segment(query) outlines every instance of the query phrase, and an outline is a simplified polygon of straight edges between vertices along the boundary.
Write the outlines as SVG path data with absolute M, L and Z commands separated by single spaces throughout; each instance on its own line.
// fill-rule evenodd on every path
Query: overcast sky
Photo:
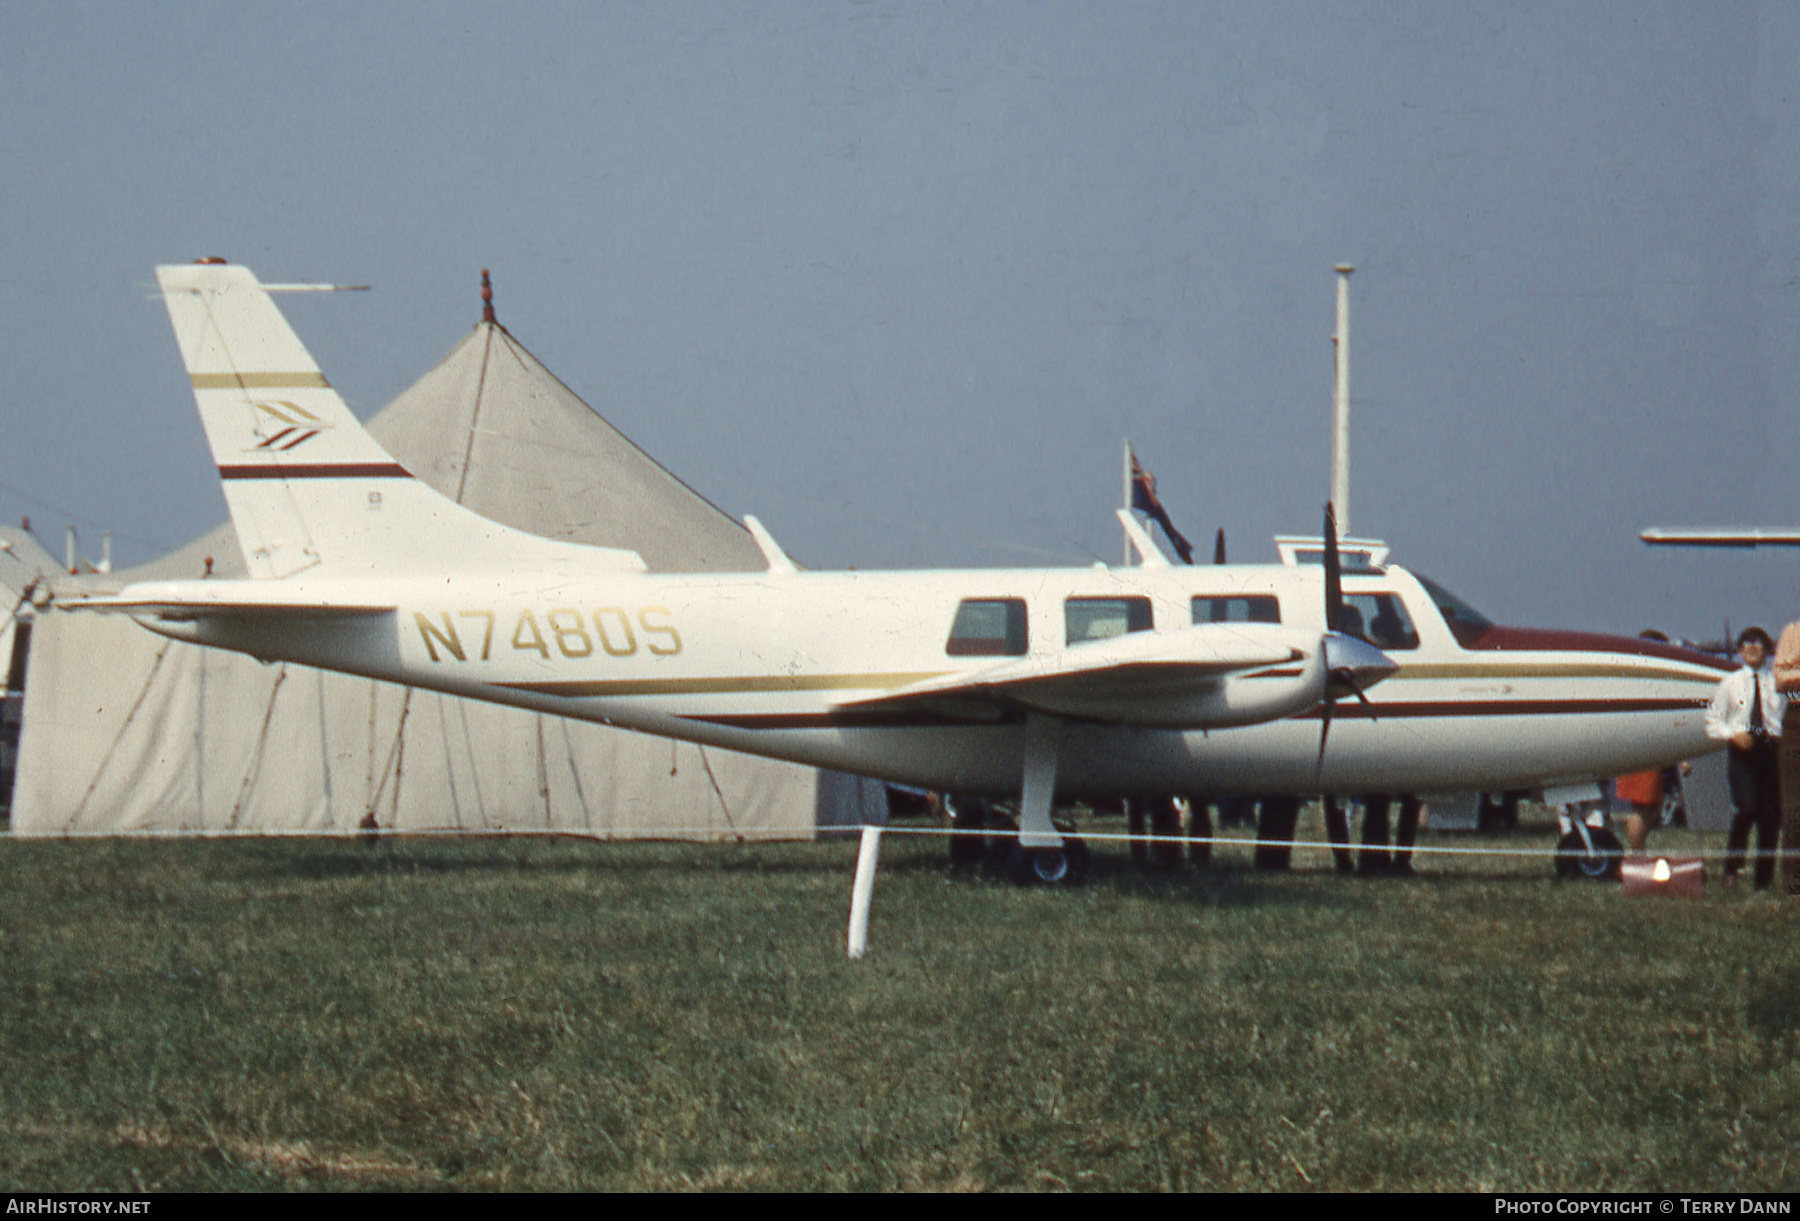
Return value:
M 1203 4 L 94 5 L 0 5 L 0 356 L 7 372 L 0 519 L 28 514 L 55 554 L 72 519 L 91 554 L 108 526 L 121 564 L 149 559 L 223 520 L 224 506 L 153 281 L 154 264 L 224 254 L 268 279 L 372 283 L 371 294 L 282 298 L 299 333 L 356 411 L 370 415 L 443 357 L 477 319 L 479 269 L 493 269 L 500 320 L 575 391 L 668 467 L 733 515 L 756 512 L 797 559 L 817 567 L 945 567 L 1117 561 L 1120 441 L 1131 437 L 1179 525 L 1197 541 L 1224 525 L 1235 561 L 1272 560 L 1271 534 L 1315 531 L 1328 480 L 1334 262 L 1354 262 L 1352 525 L 1505 622 L 1694 634 L 1800 616 L 1800 552 L 1653 552 L 1635 539 L 1645 525 L 1800 524 L 1800 5 Z

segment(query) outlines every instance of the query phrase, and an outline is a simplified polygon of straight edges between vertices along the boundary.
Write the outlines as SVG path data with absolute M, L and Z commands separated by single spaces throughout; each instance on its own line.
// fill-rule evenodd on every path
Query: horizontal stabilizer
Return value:
M 263 615 L 279 617 L 354 617 L 391 612 L 397 608 L 393 601 L 347 600 L 323 589 L 310 592 L 302 588 L 251 581 L 183 581 L 134 584 L 115 594 L 58 598 L 56 605 L 64 609 L 88 610 L 186 620 L 219 617 L 242 618 Z

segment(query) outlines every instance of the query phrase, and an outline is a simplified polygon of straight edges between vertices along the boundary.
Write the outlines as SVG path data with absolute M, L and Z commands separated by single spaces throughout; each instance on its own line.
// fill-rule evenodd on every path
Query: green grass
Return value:
M 869 958 L 850 963 L 843 948 L 854 844 L 691 846 L 532 840 L 61 842 L 0 840 L 4 965 L 0 984 L 0 1189 L 523 1188 L 1795 1190 L 1800 1184 L 1800 910 L 1712 885 L 1702 900 L 1626 900 L 1615 886 L 1553 882 L 1547 861 L 1425 860 L 1415 880 L 1338 879 L 1311 853 L 1287 876 L 1253 874 L 1235 848 L 1211 872 L 1137 873 L 1116 845 L 1100 848 L 1095 879 L 1076 891 L 1027 890 L 950 871 L 940 840 L 888 839 L 876 889 Z

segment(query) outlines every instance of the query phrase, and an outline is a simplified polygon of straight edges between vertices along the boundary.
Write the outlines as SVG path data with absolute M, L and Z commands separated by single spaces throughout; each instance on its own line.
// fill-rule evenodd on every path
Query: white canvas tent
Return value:
M 41 613 L 32 638 L 12 824 L 16 835 L 157 832 L 354 832 L 371 811 L 382 826 L 400 829 L 552 829 L 624 837 L 735 839 L 807 838 L 824 828 L 886 820 L 886 793 L 877 782 L 289 665 L 273 665 L 160 638 L 124 618 L 71 612 Z M 653 571 L 745 571 L 766 566 L 749 533 L 634 447 L 496 324 L 484 321 L 445 360 L 370 421 L 370 431 L 416 475 L 485 516 L 541 535 L 638 550 Z M 177 576 L 243 576 L 243 559 L 229 524 L 154 563 L 110 578 L 109 584 Z
M 37 540 L 28 527 L 10 528 L 0 527 L 0 599 L 4 599 L 6 614 L 0 620 L 0 665 L 8 665 L 14 654 L 15 641 L 21 639 L 19 628 L 32 622 L 33 608 L 27 594 L 63 572 L 62 567 Z
M 22 706 L 22 687 L 31 626 L 35 613 L 32 599 L 54 577 L 61 575 L 62 569 L 24 525 L 19 528 L 0 528 L 0 598 L 5 600 L 7 614 L 0 618 L 0 666 L 5 666 L 5 687 L 0 703 L 0 811 L 9 803 L 17 768 Z

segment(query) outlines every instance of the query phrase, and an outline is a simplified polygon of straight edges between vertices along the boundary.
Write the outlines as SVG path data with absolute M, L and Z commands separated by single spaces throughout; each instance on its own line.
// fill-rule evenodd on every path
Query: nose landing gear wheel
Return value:
M 1010 845 L 1008 871 L 1011 880 L 1018 885 L 1046 884 L 1051 885 L 1075 885 L 1085 880 L 1092 860 L 1089 851 L 1081 839 L 1065 835 L 1062 848 L 1024 848 L 1015 841 Z
M 1571 831 L 1559 841 L 1555 855 L 1555 870 L 1558 877 L 1585 878 L 1592 880 L 1616 880 L 1620 875 L 1623 852 L 1623 846 L 1616 836 L 1604 829 L 1590 828 L 1587 833 L 1592 845 L 1591 852 L 1580 831 Z

